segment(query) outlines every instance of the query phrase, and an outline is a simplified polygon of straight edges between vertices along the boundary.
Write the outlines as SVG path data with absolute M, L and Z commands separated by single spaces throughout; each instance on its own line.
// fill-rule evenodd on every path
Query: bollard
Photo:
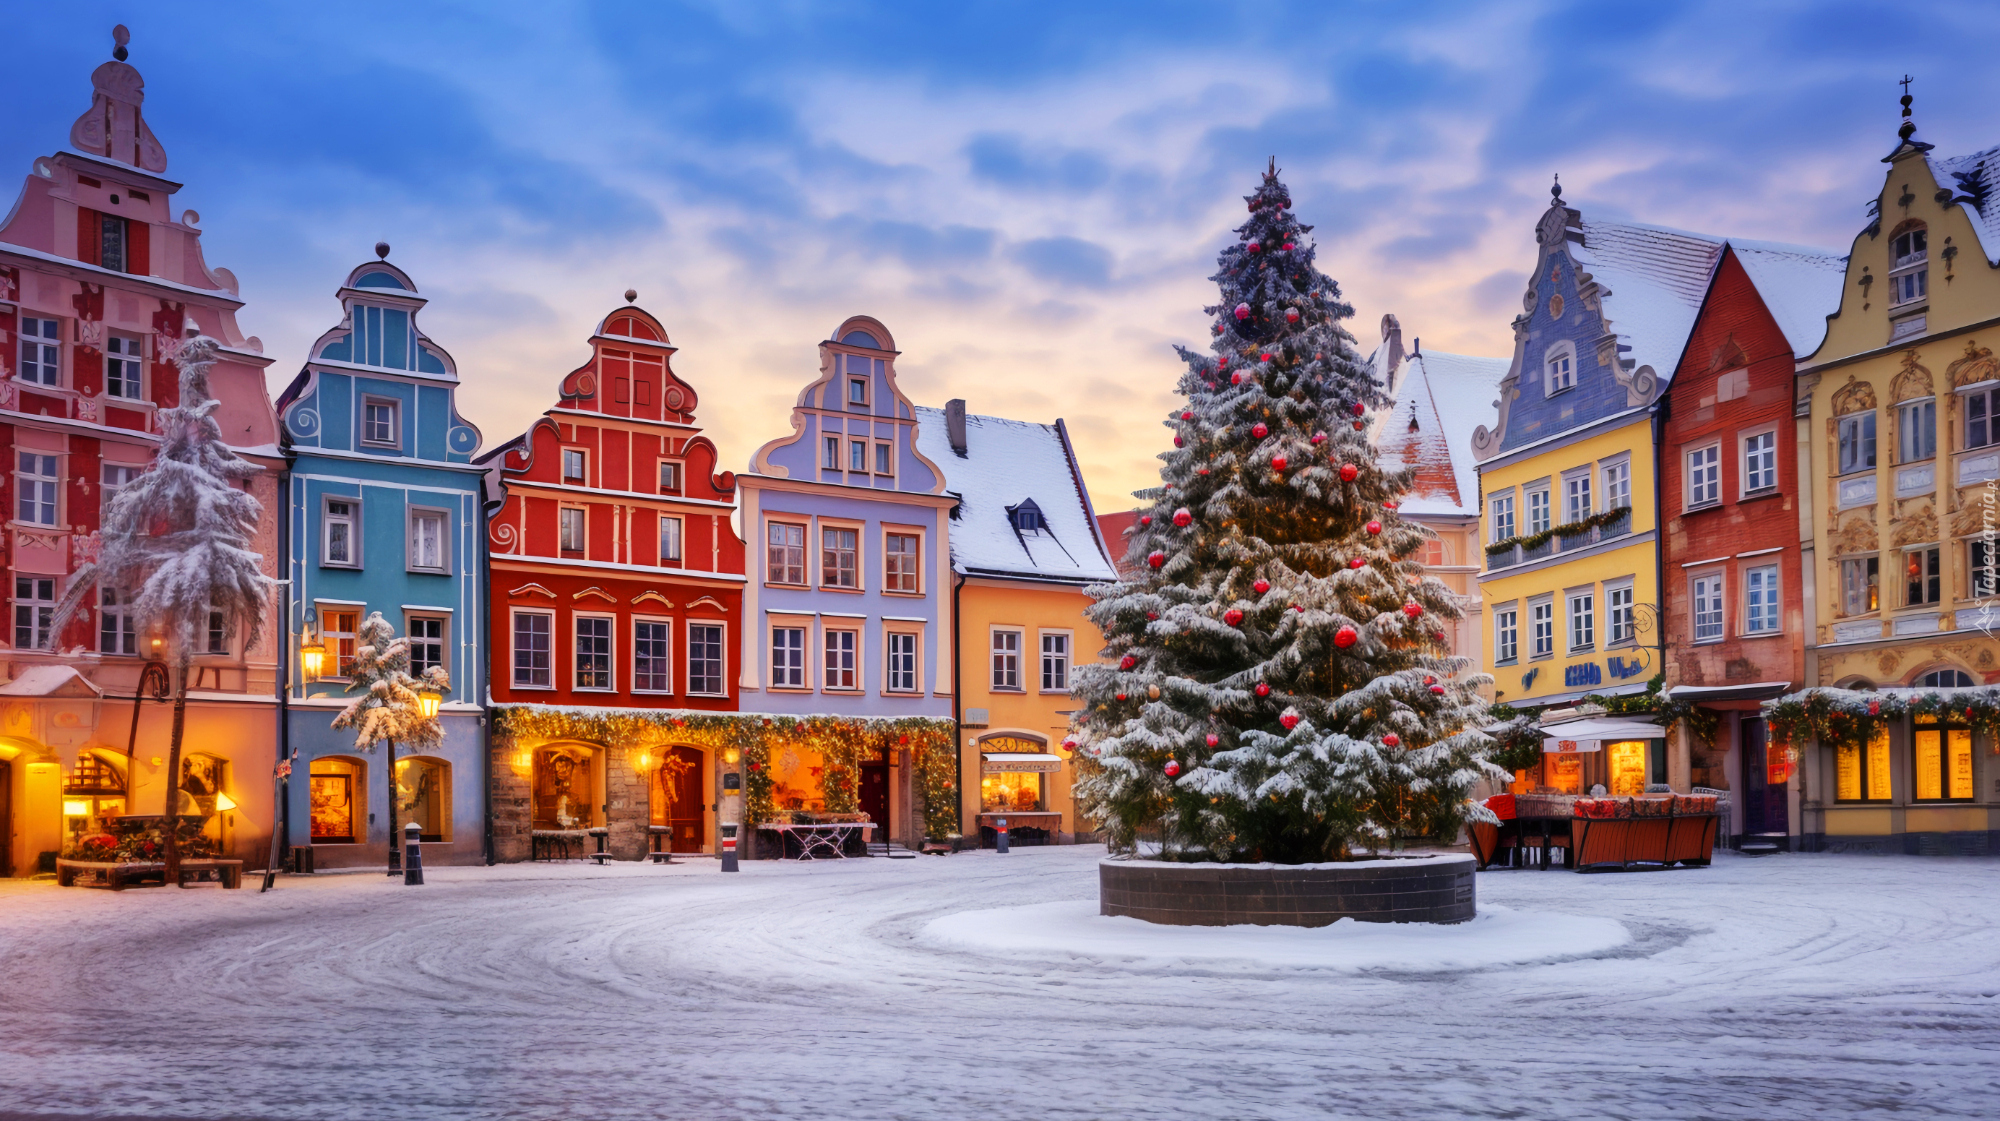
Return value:
M 732 823 L 726 823 L 721 826 L 722 834 L 721 871 L 728 873 L 739 872 L 737 850 L 739 825 Z
M 415 886 L 424 884 L 421 861 L 420 848 L 421 826 L 416 822 L 410 822 L 405 827 L 405 852 L 403 873 L 405 886 Z
M 997 842 L 996 846 L 998 854 L 1009 854 L 1008 824 L 1006 818 L 998 818 L 996 824 Z

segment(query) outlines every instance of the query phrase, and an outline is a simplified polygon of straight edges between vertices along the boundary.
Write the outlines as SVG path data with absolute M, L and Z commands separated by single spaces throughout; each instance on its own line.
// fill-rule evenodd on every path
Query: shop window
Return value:
M 436 843 L 447 841 L 450 836 L 449 806 L 450 766 L 446 761 L 425 757 L 407 757 L 395 763 L 395 779 L 397 802 L 392 834 L 400 842 L 404 827 L 411 822 L 419 825 L 421 842 Z
M 1935 458 L 1936 452 L 1935 399 L 1904 403 L 1898 407 L 1899 425 L 1899 462 L 1907 463 Z
M 888 533 L 885 537 L 885 591 L 912 594 L 919 592 L 920 537 L 914 534 Z
M 1777 485 L 1776 458 L 1776 432 L 1762 432 L 1746 437 L 1743 443 L 1743 491 L 1747 496 L 1775 489 Z
M 670 640 L 670 624 L 659 621 L 639 621 L 634 623 L 634 690 L 638 692 L 666 693 L 671 691 Z
M 773 522 L 768 527 L 767 578 L 771 583 L 798 585 L 806 584 L 805 562 L 804 525 Z
M 1648 781 L 1647 773 L 1648 741 L 1635 740 L 1609 743 L 1604 746 L 1609 777 L 1608 788 L 1610 795 L 1619 797 L 1643 795 Z
M 113 334 L 106 339 L 106 380 L 105 393 L 111 397 L 132 400 L 143 399 L 142 376 L 142 343 L 136 338 Z
M 822 556 L 821 579 L 822 586 L 832 588 L 853 589 L 858 587 L 858 530 L 828 527 L 822 529 Z
M 915 693 L 918 689 L 918 635 L 909 632 L 891 633 L 886 637 L 888 692 Z
M 1923 300 L 1927 295 L 1927 230 L 1919 225 L 1893 236 L 1891 243 L 1892 257 L 1890 275 L 1890 307 L 1897 307 Z
M 536 749 L 533 759 L 533 828 L 539 830 L 582 830 L 597 824 L 600 800 L 598 796 L 595 751 L 579 745 L 560 745 Z
M 1928 549 L 1910 550 L 1904 554 L 1906 582 L 1906 606 L 1919 606 L 1937 604 L 1940 600 L 1942 583 L 1940 549 L 1934 547 Z
M 137 647 L 133 608 L 130 595 L 122 595 L 117 589 L 101 586 L 99 611 L 100 633 L 100 652 L 107 654 L 136 655 Z
M 772 631 L 771 660 L 771 688 L 801 689 L 805 687 L 804 667 L 805 629 L 800 627 L 774 627 Z
M 1071 633 L 1063 632 L 1044 632 L 1040 634 L 1041 650 L 1041 691 L 1046 692 L 1068 692 L 1069 686 Z
M 662 515 L 659 520 L 659 558 L 662 566 L 681 564 L 683 559 L 683 522 L 682 518 Z
M 24 316 L 20 320 L 20 366 L 17 376 L 22 382 L 55 388 L 61 384 L 60 365 L 60 334 L 59 321 L 51 318 Z
M 1516 661 L 1518 657 L 1517 628 L 1517 609 L 1511 607 L 1494 611 L 1496 661 L 1504 663 Z
M 19 453 L 16 482 L 18 491 L 17 517 L 19 521 L 31 525 L 53 527 L 58 525 L 58 501 L 61 478 L 58 456 L 25 451 Z
M 552 615 L 542 612 L 518 611 L 513 617 L 513 685 L 525 688 L 552 688 Z
M 202 752 L 193 752 L 182 756 L 179 813 L 198 813 L 205 819 L 201 832 L 220 848 L 226 841 L 225 828 L 228 824 L 223 815 L 235 806 L 234 800 L 227 800 L 228 762 L 222 758 Z
M 690 624 L 688 628 L 688 661 L 689 667 L 688 692 L 695 695 L 725 696 L 724 678 L 723 627 L 718 624 Z
M 1021 687 L 1020 676 L 1021 632 L 1012 630 L 993 630 L 991 634 L 992 689 L 1002 691 L 1019 691 Z
M 997 773 L 981 775 L 981 813 L 1040 811 L 1046 809 L 1045 776 L 1038 773 Z
M 1489 505 L 1489 522 L 1491 543 L 1509 539 L 1515 536 L 1515 520 L 1514 497 L 1510 494 L 1494 499 Z
M 421 678 L 430 668 L 442 668 L 445 663 L 445 619 L 435 616 L 410 616 L 407 621 L 408 646 L 410 659 L 410 672 Z
M 1875 557 L 1844 559 L 1841 564 L 1843 614 L 1851 616 L 1875 612 L 1880 609 L 1879 560 Z
M 1687 452 L 1687 508 L 1692 509 L 1719 503 L 1720 492 L 1719 479 L 1719 446 L 1713 445 Z
M 344 678 L 350 675 L 356 658 L 359 612 L 352 609 L 328 609 L 320 612 L 322 638 L 333 657 L 333 676 Z
M 1780 612 L 1778 593 L 1779 568 L 1775 564 L 1748 569 L 1745 575 L 1745 631 L 1749 634 L 1774 634 L 1779 628 Z
M 1892 796 L 1889 735 L 1885 729 L 1879 731 L 1867 745 L 1843 744 L 1836 748 L 1835 794 L 1837 802 L 1889 802 Z
M 76 765 L 65 778 L 60 792 L 64 822 L 73 842 L 85 833 L 102 829 L 109 819 L 124 815 L 127 807 L 127 793 L 124 777 L 116 766 L 86 752 L 79 756 Z M 5 777 L 6 771 L 0 768 L 0 779 Z
M 614 675 L 612 667 L 613 619 L 600 616 L 580 616 L 575 619 L 575 688 L 582 690 L 609 690 L 613 688 Z
M 56 579 L 47 577 L 17 577 L 15 581 L 14 612 L 15 616 L 14 645 L 17 649 L 40 649 L 48 646 L 56 597 Z
M 358 503 L 351 500 L 327 500 L 323 510 L 322 539 L 323 546 L 322 565 L 340 567 L 358 567 L 358 530 L 359 524 Z
M 828 689 L 851 690 L 860 688 L 857 673 L 859 638 L 858 632 L 847 629 L 830 629 L 824 632 L 824 687 Z
M 309 808 L 311 840 L 313 844 L 357 844 L 361 836 L 359 825 L 363 811 L 361 805 L 365 800 L 362 766 L 359 762 L 340 758 L 324 758 L 311 761 L 309 776 Z
M 1965 395 L 1965 435 L 1964 448 L 1969 449 L 1984 447 L 2000 442 L 2000 388 L 1991 388 Z
M 1691 605 L 1694 641 L 1699 642 L 1720 641 L 1724 636 L 1723 577 L 1718 574 L 1695 577 L 1691 583 Z
M 1974 797 L 1972 733 L 1969 725 L 1935 716 L 1918 715 L 1913 718 L 1912 771 L 1914 801 L 1971 801 Z
M 1837 422 L 1838 456 L 1838 473 L 1843 475 L 1876 467 L 1876 416 L 1872 411 L 1840 417 Z

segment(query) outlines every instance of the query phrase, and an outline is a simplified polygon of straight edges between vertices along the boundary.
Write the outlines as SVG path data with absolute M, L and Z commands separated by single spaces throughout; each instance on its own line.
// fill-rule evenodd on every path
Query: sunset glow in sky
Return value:
M 244 330 L 262 337 L 280 388 L 339 312 L 333 289 L 383 239 L 431 300 L 423 325 L 459 361 L 465 409 L 492 447 L 552 403 L 557 379 L 587 358 L 586 336 L 629 286 L 669 326 L 679 371 L 704 396 L 700 417 L 732 468 L 786 427 L 787 410 L 816 369 L 815 345 L 847 314 L 874 314 L 897 334 L 903 389 L 922 404 L 962 395 L 971 411 L 1070 424 L 1100 511 L 1152 479 L 1182 342 L 1206 347 L 1210 269 L 1267 157 L 1275 155 L 1330 272 L 1358 311 L 1351 326 L 1365 355 L 1388 311 L 1429 349 L 1505 355 L 1552 172 L 1586 214 L 1844 249 L 1858 230 L 1897 124 L 1896 79 L 1912 74 L 1921 137 L 1956 155 L 2000 142 L 1993 116 L 2000 71 L 1939 64 L 1951 42 L 1993 42 L 2000 8 L 1985 5 L 1711 4 L 1596 3 L 754 4 L 37 5 L 10 10 L 0 168 L 25 177 L 32 159 L 62 146 L 123 21 L 182 208 L 200 210 L 208 259 L 242 280 Z

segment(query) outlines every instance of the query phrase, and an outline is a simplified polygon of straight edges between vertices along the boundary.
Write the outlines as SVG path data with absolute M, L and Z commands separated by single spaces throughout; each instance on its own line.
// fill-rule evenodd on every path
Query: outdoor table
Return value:
M 650 861 L 656 864 L 670 864 L 677 863 L 673 860 L 670 846 L 672 827 L 663 825 L 648 825 L 650 844 L 650 851 L 648 855 Z
M 852 822 L 803 824 L 767 822 L 759 825 L 759 829 L 778 832 L 782 840 L 788 835 L 796 839 L 800 846 L 799 861 L 821 859 L 845 859 L 844 847 L 847 840 L 856 831 L 860 831 L 865 845 L 875 827 L 873 822 Z

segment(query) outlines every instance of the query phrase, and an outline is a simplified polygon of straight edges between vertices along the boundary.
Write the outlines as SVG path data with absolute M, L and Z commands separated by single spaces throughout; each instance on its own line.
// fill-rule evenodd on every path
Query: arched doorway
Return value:
M 653 771 L 649 794 L 652 825 L 669 829 L 668 851 L 679 853 L 700 853 L 705 839 L 706 779 L 704 753 L 692 747 L 677 746 L 666 749 L 660 766 Z

